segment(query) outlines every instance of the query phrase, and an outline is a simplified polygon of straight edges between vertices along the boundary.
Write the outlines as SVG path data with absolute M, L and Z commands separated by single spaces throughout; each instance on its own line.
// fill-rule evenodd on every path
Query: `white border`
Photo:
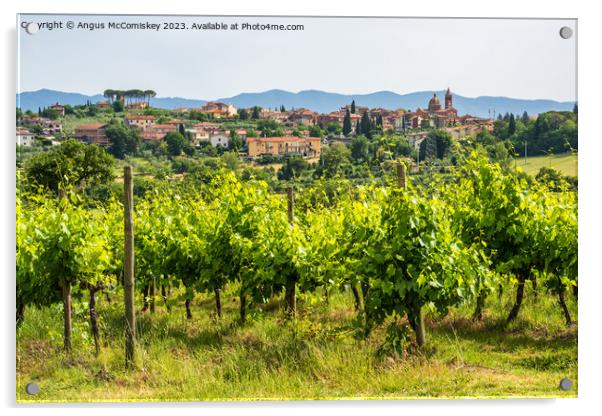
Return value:
M 230 0 L 225 2 L 189 2 L 181 0 L 153 0 L 139 1 L 109 0 L 100 1 L 26 0 L 26 2 L 1 1 L 3 81 L 1 108 L 3 137 L 0 141 L 2 159 L 1 168 L 0 193 L 5 201 L 2 205 L 2 264 L 4 269 L 0 305 L 1 323 L 5 341 L 0 345 L 3 372 L 0 376 L 2 404 L 7 415 L 81 415 L 83 411 L 91 416 L 124 413 L 149 416 L 164 415 L 168 407 L 183 415 L 244 413 L 250 415 L 304 415 L 308 413 L 343 412 L 347 415 L 361 415 L 376 411 L 379 415 L 418 412 L 422 414 L 469 415 L 499 415 L 531 413 L 552 415 L 581 414 L 599 414 L 601 378 L 602 328 L 598 318 L 602 316 L 600 295 L 602 291 L 599 260 L 601 227 L 600 222 L 600 157 L 602 153 L 600 76 L 602 72 L 599 48 L 602 24 L 594 1 L 583 2 L 550 0 L 545 2 L 518 0 L 497 1 L 439 0 L 388 3 L 382 0 L 359 1 L 351 0 L 304 0 L 299 2 Z M 24 407 L 15 405 L 14 286 L 14 203 L 15 153 L 14 142 L 16 47 L 15 17 L 18 12 L 40 13 L 213 14 L 242 15 L 311 15 L 473 17 L 538 17 L 579 19 L 579 68 L 580 152 L 579 159 L 580 181 L 580 226 L 579 399 L 549 400 L 480 400 L 380 402 L 296 402 L 169 404 L 62 405 Z

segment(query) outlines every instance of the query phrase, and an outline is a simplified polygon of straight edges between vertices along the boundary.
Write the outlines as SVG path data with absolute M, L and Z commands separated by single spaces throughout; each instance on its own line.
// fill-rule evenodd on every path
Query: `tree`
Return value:
M 350 113 L 349 109 L 347 109 L 344 117 L 343 124 L 343 129 L 342 131 L 345 136 L 347 136 L 351 133 L 352 129 Z
M 372 124 L 370 117 L 367 111 L 365 111 L 362 116 L 361 120 L 360 129 L 361 134 L 362 134 L 368 138 L 371 138 Z
M 311 125 L 313 126 L 309 126 L 309 136 L 312 137 L 316 137 L 321 138 L 323 134 L 323 132 L 319 125 Z
M 106 89 L 105 91 L 104 89 L 103 96 L 111 103 L 111 105 L 115 97 L 115 90 L 110 89 Z
M 109 139 L 111 143 L 108 150 L 112 155 L 119 159 L 123 159 L 127 155 L 132 155 L 136 153 L 141 142 L 140 132 L 136 129 L 131 129 L 127 128 L 121 124 L 111 124 L 105 129 L 105 133 Z
M 369 151 L 369 141 L 365 136 L 361 135 L 360 136 L 356 136 L 352 139 L 351 144 L 351 157 L 359 161 L 365 161 L 368 159 Z
M 452 143 L 452 138 L 451 134 L 442 130 L 434 130 L 421 142 L 419 150 L 419 156 L 420 160 L 433 159 L 435 158 L 440 159 L 444 158 L 448 153 Z
M 478 133 L 477 134 L 475 138 L 475 142 L 484 146 L 493 145 L 496 141 L 496 137 L 489 132 L 489 131 L 484 129 Z
M 248 119 L 249 117 L 248 111 L 247 110 L 243 108 L 238 110 L 239 120 L 243 121 Z
M 356 101 L 352 100 L 351 107 L 351 113 L 354 114 L 356 113 L 356 107 L 355 102 Z
M 113 100 L 112 106 L 113 110 L 117 113 L 125 111 L 124 110 L 124 105 L 122 101 L 118 100 L 114 101 Z
M 147 106 L 150 107 L 150 99 L 156 96 L 157 95 L 155 91 L 153 90 L 145 90 L 143 93 L 146 98 L 147 102 Z
M 508 135 L 511 136 L 516 132 L 516 122 L 514 114 L 510 114 L 509 118 L 508 131 Z
M 339 135 L 342 131 L 342 129 L 338 122 L 332 122 L 330 123 L 328 123 L 324 126 L 327 132 L 331 134 Z
M 256 120 L 260 118 L 261 107 L 257 106 L 254 106 L 252 109 L 252 114 L 251 118 Z
M 334 176 L 342 172 L 344 166 L 348 164 L 351 154 L 351 152 L 347 146 L 341 143 L 336 143 L 322 150 L 320 161 L 320 165 L 316 173 L 328 176 Z
M 295 179 L 299 178 L 302 173 L 310 168 L 310 165 L 300 156 L 291 156 L 286 158 L 281 169 L 278 172 L 278 179 L 283 180 L 288 180 Z
M 280 124 L 274 120 L 270 119 L 262 119 L 257 122 L 257 128 L 259 131 L 261 137 L 267 137 L 282 136 L 283 132 L 282 128 Z
M 228 152 L 225 152 L 221 157 L 222 162 L 223 161 L 225 166 L 232 171 L 236 171 L 237 170 L 239 165 L 240 165 L 240 159 L 237 153 L 232 151 Z
M 177 156 L 181 155 L 185 148 L 188 142 L 184 136 L 178 132 L 172 131 L 167 133 L 165 137 L 165 141 L 167 146 L 168 153 L 172 156 Z
M 527 112 L 528 111 L 524 111 L 521 117 L 521 122 L 522 122 L 524 126 L 528 126 L 528 125 L 530 121 L 529 116 Z
M 491 161 L 495 162 L 504 168 L 509 168 L 512 163 L 513 158 L 504 142 L 499 142 L 492 145 L 488 146 L 488 150 Z
M 34 156 L 27 161 L 24 167 L 25 175 L 29 181 L 47 188 L 58 194 L 59 190 L 77 186 L 83 187 L 88 180 L 100 183 L 110 183 L 113 179 L 113 173 L 114 159 L 103 149 L 95 145 L 86 145 L 72 139 L 64 142 L 48 151 Z
M 242 139 L 235 130 L 230 130 L 229 150 L 236 152 L 237 152 L 241 150 L 244 144 Z
M 36 124 L 32 126 L 31 126 L 29 130 L 36 135 L 42 135 L 43 133 L 43 128 L 41 125 L 37 124 Z

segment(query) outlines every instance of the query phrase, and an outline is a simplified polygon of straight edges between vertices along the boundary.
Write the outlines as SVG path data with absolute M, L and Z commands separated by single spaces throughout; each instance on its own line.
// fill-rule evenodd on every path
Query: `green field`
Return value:
M 578 167 L 577 156 L 569 153 L 549 156 L 540 156 L 528 157 L 526 164 L 524 158 L 516 158 L 516 167 L 520 168 L 530 175 L 536 175 L 542 167 L 550 167 L 559 171 L 563 174 L 569 176 L 578 176 Z
M 428 345 L 424 350 L 401 356 L 391 355 L 379 358 L 375 353 L 384 338 L 384 327 L 377 327 L 368 339 L 355 338 L 353 300 L 350 292 L 333 292 L 327 301 L 323 293 L 299 296 L 299 318 L 295 324 L 284 321 L 280 297 L 250 314 L 246 326 L 239 325 L 235 289 L 223 294 L 224 314 L 220 322 L 215 317 L 212 296 L 196 295 L 192 305 L 193 319 L 186 320 L 182 297 L 172 293 L 174 305 L 170 314 L 159 300 L 155 315 L 137 313 L 139 350 L 137 370 L 124 371 L 123 320 L 122 293 L 114 294 L 111 304 L 101 295 L 98 302 L 103 350 L 96 358 L 88 324 L 85 300 L 75 302 L 73 353 L 68 357 L 62 350 L 62 314 L 60 305 L 42 309 L 27 308 L 23 325 L 17 330 L 17 401 L 22 402 L 77 401 L 180 401 L 310 399 L 390 399 L 464 397 L 577 397 L 577 326 L 566 327 L 555 297 L 541 289 L 536 300 L 532 287 L 527 285 L 525 303 L 517 321 L 505 328 L 502 323 L 511 306 L 513 293 L 492 294 L 487 301 L 483 322 L 469 320 L 473 305 L 453 309 L 444 318 L 432 312 L 427 315 Z M 37 396 L 29 396 L 23 392 L 28 382 L 37 382 L 42 390 Z M 564 376 L 576 382 L 571 391 L 561 391 L 557 385 Z M 573 296 L 567 296 L 572 317 L 577 319 L 577 302 Z
M 76 117 L 72 115 L 65 116 L 60 119 L 63 127 L 63 131 L 68 135 L 73 135 L 77 126 L 85 124 L 103 123 L 107 123 L 112 119 L 112 115 L 104 113 L 100 113 L 93 117 Z

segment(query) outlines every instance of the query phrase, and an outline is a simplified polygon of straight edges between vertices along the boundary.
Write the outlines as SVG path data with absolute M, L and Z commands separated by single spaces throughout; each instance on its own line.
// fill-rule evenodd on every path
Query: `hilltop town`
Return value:
M 62 124 L 67 116 L 76 114 L 73 107 L 57 103 L 36 114 L 26 113 L 18 118 L 17 142 L 20 146 L 55 145 L 68 138 L 74 138 L 86 144 L 93 144 L 106 148 L 111 147 L 111 139 L 105 131 L 110 122 L 104 122 L 102 115 L 109 113 L 120 119 L 127 128 L 137 130 L 143 143 L 155 143 L 164 141 L 169 132 L 181 132 L 189 141 L 192 146 L 199 149 L 209 146 L 229 150 L 232 137 L 242 140 L 244 146 L 236 146 L 243 155 L 253 158 L 263 156 L 299 155 L 309 158 L 319 157 L 323 146 L 338 142 L 347 143 L 354 137 L 361 134 L 368 135 L 403 134 L 416 149 L 432 129 L 442 129 L 458 139 L 474 135 L 484 130 L 493 131 L 493 120 L 466 115 L 459 115 L 453 104 L 453 94 L 448 88 L 443 109 L 436 94 L 424 107 L 412 111 L 401 109 L 369 108 L 351 103 L 334 112 L 323 114 L 303 108 L 287 109 L 283 107 L 274 109 L 254 107 L 240 110 L 229 104 L 218 102 L 210 102 L 198 108 L 179 108 L 169 111 L 150 108 L 149 100 L 121 95 L 109 96 L 108 100 L 88 104 L 84 110 L 98 117 L 94 122 L 71 123 L 68 128 Z M 257 123 L 264 121 L 274 128 L 270 135 L 257 130 Z
M 548 112 L 537 115 L 521 114 L 498 114 L 495 119 L 462 114 L 454 107 L 454 93 L 449 89 L 440 97 L 435 93 L 422 107 L 411 109 L 369 108 L 354 100 L 334 111 L 323 114 L 306 108 L 264 108 L 257 106 L 238 108 L 225 102 L 210 102 L 191 108 L 164 109 L 151 106 L 151 98 L 157 94 L 151 90 L 105 90 L 104 95 L 106 99 L 75 106 L 57 103 L 34 112 L 17 110 L 17 165 L 24 166 L 37 155 L 73 142 L 102 149 L 115 158 L 119 167 L 122 161 L 135 167 L 140 175 L 150 178 L 204 171 L 210 175 L 224 165 L 244 177 L 265 180 L 274 190 L 281 190 L 291 179 L 307 187 L 320 178 L 342 177 L 357 183 L 383 183 L 392 174 L 391 165 L 393 161 L 405 160 L 411 174 L 427 174 L 435 169 L 439 172 L 451 172 L 464 157 L 475 151 L 508 168 L 516 168 L 518 155 L 526 161 L 527 152 L 531 156 L 558 154 L 561 173 L 576 177 L 576 166 L 571 155 L 577 148 L 577 108 L 572 112 Z M 532 172 L 537 173 L 542 162 L 537 159 Z

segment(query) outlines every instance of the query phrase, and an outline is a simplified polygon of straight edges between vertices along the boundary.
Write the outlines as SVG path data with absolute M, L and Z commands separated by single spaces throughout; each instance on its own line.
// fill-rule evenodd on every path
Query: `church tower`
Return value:
M 452 95 L 449 86 L 445 95 L 445 109 L 448 109 L 453 108 L 452 99 Z

